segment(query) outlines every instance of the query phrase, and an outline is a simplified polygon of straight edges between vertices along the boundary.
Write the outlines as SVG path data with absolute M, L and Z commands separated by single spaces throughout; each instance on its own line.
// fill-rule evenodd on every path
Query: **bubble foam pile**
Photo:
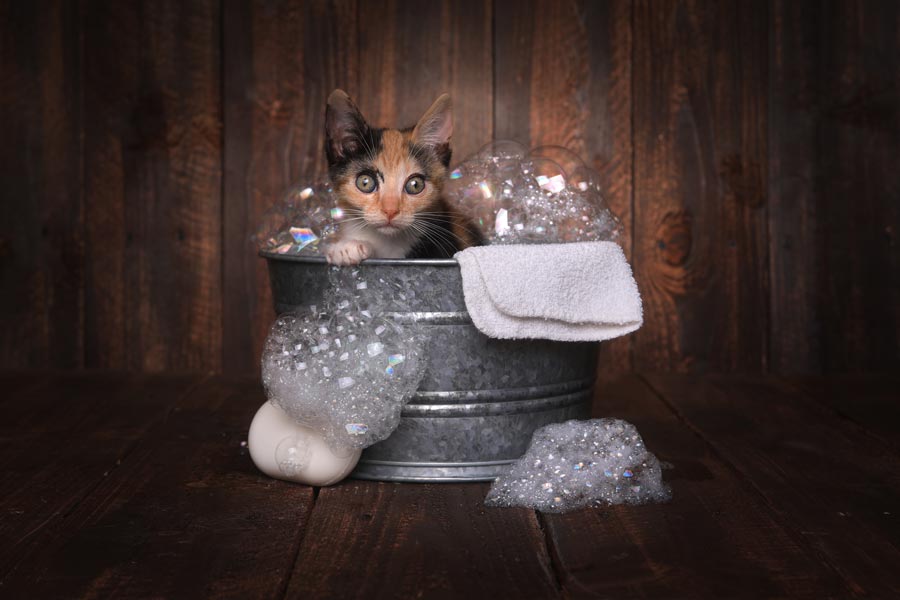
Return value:
M 265 344 L 262 360 L 262 379 L 269 401 L 282 409 L 296 421 L 319 430 L 333 450 L 361 449 L 387 438 L 398 426 L 402 409 L 416 391 L 424 370 L 424 340 L 416 323 L 402 323 L 390 317 L 389 313 L 403 310 L 406 295 L 396 285 L 366 274 L 362 270 L 332 267 L 329 276 L 331 288 L 327 305 L 310 307 L 306 310 L 279 316 L 272 327 Z
M 615 240 L 621 229 L 619 221 L 606 205 L 601 191 L 599 174 L 585 165 L 573 152 L 558 146 L 543 146 L 527 151 L 518 143 L 510 141 L 497 141 L 487 145 L 452 171 L 445 190 L 446 196 L 471 218 L 491 243 L 552 243 Z
M 586 507 L 620 504 L 637 504 L 668 501 L 671 497 L 670 489 L 662 480 L 660 463 L 656 457 L 645 448 L 642 438 L 632 424 L 619 419 L 596 419 L 584 421 L 575 420 L 547 425 L 535 431 L 527 453 L 493 483 L 485 501 L 485 505 L 504 507 L 520 506 L 532 508 L 545 512 L 562 513 Z

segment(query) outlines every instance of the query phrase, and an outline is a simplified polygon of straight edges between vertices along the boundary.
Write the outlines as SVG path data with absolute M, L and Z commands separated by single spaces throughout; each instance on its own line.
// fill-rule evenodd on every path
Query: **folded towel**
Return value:
M 642 307 L 639 292 L 621 247 L 611 242 L 583 242 L 562 244 L 484 246 L 469 248 L 454 255 L 461 267 L 466 307 L 476 327 L 488 337 L 504 339 L 546 339 L 564 341 L 603 341 L 635 331 L 642 325 Z

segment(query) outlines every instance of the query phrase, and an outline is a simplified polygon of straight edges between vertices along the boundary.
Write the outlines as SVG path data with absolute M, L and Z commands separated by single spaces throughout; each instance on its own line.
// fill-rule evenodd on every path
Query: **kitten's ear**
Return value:
M 449 165 L 450 153 L 450 139 L 452 135 L 452 106 L 449 94 L 443 94 L 433 104 L 415 126 L 411 138 L 414 143 L 418 145 L 432 148 L 441 158 L 445 165 Z
M 326 125 L 326 154 L 330 166 L 342 161 L 362 149 L 364 145 L 362 137 L 368 133 L 368 125 L 359 110 L 350 98 L 347 93 L 340 89 L 336 89 L 330 95 L 327 102 L 325 119 Z

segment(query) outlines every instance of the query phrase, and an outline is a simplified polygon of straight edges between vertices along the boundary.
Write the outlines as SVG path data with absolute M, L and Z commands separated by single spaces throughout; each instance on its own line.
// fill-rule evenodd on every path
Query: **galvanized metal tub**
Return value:
M 569 343 L 540 340 L 500 340 L 489 338 L 476 329 L 466 312 L 459 264 L 454 260 L 378 260 L 364 261 L 361 266 L 373 276 L 401 283 L 409 290 L 438 290 L 438 294 L 417 294 L 411 301 L 410 313 L 391 313 L 392 319 L 417 321 L 427 330 L 427 368 L 416 395 L 404 409 L 399 427 L 388 439 L 366 449 L 352 477 L 390 481 L 485 481 L 494 479 L 507 465 L 523 455 L 535 429 L 549 423 L 589 416 L 596 369 L 596 343 Z M 328 289 L 327 264 L 323 258 L 260 253 L 267 260 L 276 313 L 280 314 L 321 303 Z

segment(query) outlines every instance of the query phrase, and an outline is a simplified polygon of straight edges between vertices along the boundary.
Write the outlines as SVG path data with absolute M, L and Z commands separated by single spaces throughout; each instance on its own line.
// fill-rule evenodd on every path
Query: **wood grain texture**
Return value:
M 223 368 L 228 372 L 257 372 L 266 333 L 274 317 L 266 267 L 251 239 L 265 211 L 281 200 L 290 185 L 326 178 L 323 113 L 328 94 L 338 86 L 352 95 L 358 94 L 356 1 L 327 2 L 318 0 L 302 3 L 268 2 L 229 2 L 224 4 L 224 101 L 226 137 L 225 146 L 223 273 L 224 298 L 223 345 Z
M 553 1 L 523 2 L 500 0 L 495 8 L 494 49 L 494 138 L 515 140 L 529 147 L 560 145 L 573 151 L 599 173 L 607 202 L 622 223 L 622 234 L 618 241 L 630 258 L 632 246 L 632 173 L 631 4 L 624 1 L 603 2 Z M 631 370 L 631 341 L 629 337 L 602 344 L 599 357 L 601 377 L 606 378 Z
M 453 104 L 454 129 L 452 139 L 453 155 L 457 161 L 477 150 L 492 138 L 492 3 L 473 0 L 429 2 L 410 0 L 378 0 L 359 3 L 359 95 L 356 99 L 361 111 L 373 125 L 397 127 L 413 126 L 440 94 L 450 93 Z
M 0 521 L 0 581 L 5 592 L 10 594 L 13 579 L 32 581 L 31 560 L 65 530 L 67 517 L 131 453 L 137 440 L 163 418 L 180 397 L 200 380 L 198 376 L 147 376 L 61 374 L 30 376 L 33 385 L 4 397 L 2 407 L 4 418 L 0 426 L 0 511 L 4 516 Z
M 777 2 L 773 10 L 770 134 L 774 135 L 770 155 L 770 192 L 773 198 L 770 226 L 772 329 L 771 351 L 774 372 L 795 372 L 884 370 L 896 365 L 900 350 L 900 246 L 897 242 L 900 213 L 900 179 L 893 159 L 900 151 L 900 9 L 894 2 L 847 2 L 809 3 Z
M 189 2 L 84 2 L 83 13 L 85 135 L 84 142 L 86 247 L 85 362 L 88 367 L 157 371 L 168 369 L 214 371 L 222 369 L 221 228 L 222 124 L 220 90 L 220 4 L 212 0 Z
M 83 366 L 84 242 L 81 184 L 81 69 L 78 5 L 65 1 L 36 3 L 0 1 L 0 196 L 0 364 L 8 368 L 79 368 Z
M 287 593 L 288 598 L 555 598 L 559 596 L 544 545 L 542 533 L 533 512 L 522 509 L 488 509 L 482 505 L 489 486 L 485 484 L 404 484 L 346 481 L 337 486 L 321 490 L 301 547 Z
M 897 400 L 900 395 L 900 378 L 896 375 L 879 375 L 846 374 L 839 376 L 830 376 L 827 380 L 812 376 L 794 376 L 787 378 L 787 383 L 811 399 L 833 409 L 836 413 L 858 425 L 896 451 L 900 451 L 900 430 L 897 425 L 900 421 L 900 404 Z
M 863 377 L 798 380 L 729 376 L 652 376 L 648 385 L 632 375 L 598 391 L 594 414 L 625 418 L 637 424 L 649 449 L 673 466 L 663 472 L 675 495 L 669 504 L 586 510 L 539 517 L 524 509 L 488 509 L 482 505 L 488 484 L 397 484 L 349 481 L 319 491 L 269 479 L 255 470 L 243 445 L 251 417 L 265 397 L 257 381 L 243 379 L 189 376 L 79 373 L 15 375 L 0 372 L 0 383 L 17 389 L 18 398 L 0 397 L 0 540 L 0 589 L 10 598 L 106 597 L 499 598 L 640 597 L 644 598 L 895 597 L 898 585 L 896 504 L 900 455 L 883 439 L 858 423 L 861 414 L 873 414 L 879 397 L 885 420 L 891 417 L 896 379 Z M 849 418 L 834 409 L 827 391 L 842 389 L 872 399 L 865 412 Z
M 748 480 L 782 519 L 849 584 L 854 596 L 893 597 L 900 593 L 900 573 L 895 569 L 884 569 L 885 564 L 900 564 L 900 527 L 895 516 L 900 497 L 900 457 L 856 427 L 774 379 L 723 377 L 680 377 L 659 375 L 648 378 L 653 387 L 701 437 Z
M 670 503 L 639 506 L 621 506 L 542 517 L 563 587 L 569 597 L 752 598 L 774 597 L 821 598 L 847 587 L 786 526 L 741 477 L 717 456 L 714 450 L 690 432 L 648 386 L 632 375 L 598 389 L 594 410 L 596 416 L 624 418 L 637 426 L 648 449 L 673 466 L 663 472 L 665 480 L 672 486 L 673 499 Z
M 766 251 L 766 6 L 759 3 L 719 2 L 656 3 L 639 1 L 634 7 L 634 240 L 633 267 L 643 294 L 645 325 L 634 337 L 635 367 L 640 370 L 669 369 L 684 371 L 760 371 L 766 368 L 768 294 Z
M 97 487 L 65 517 L 61 527 L 3 585 L 4 592 L 12 597 L 197 597 L 270 598 L 279 595 L 284 586 L 313 497 L 312 488 L 275 481 L 257 472 L 242 444 L 253 413 L 265 399 L 257 381 L 224 380 L 212 378 L 177 404 L 166 420 L 153 428 Z M 100 437 L 84 444 L 85 448 L 99 449 Z
M 837 370 L 874 371 L 896 369 L 900 359 L 900 169 L 896 168 L 900 149 L 900 4 L 888 1 L 828 2 L 827 19 L 821 20 L 816 80 L 828 83 L 819 88 L 820 118 L 817 129 L 816 186 L 817 201 L 827 219 L 818 225 L 823 233 L 818 261 L 820 270 L 819 299 L 824 327 L 824 369 L 828 372 Z
M 770 263 L 770 307 L 769 368 L 775 372 L 821 372 L 824 362 L 824 331 L 828 325 L 824 321 L 818 294 L 821 272 L 819 265 L 821 242 L 817 224 L 822 217 L 816 181 L 817 132 L 819 91 L 824 84 L 815 69 L 820 45 L 827 42 L 819 37 L 820 23 L 829 17 L 818 13 L 819 1 L 773 1 L 770 13 L 769 86 L 768 227 Z
M 523 1 L 305 0 L 115 2 L 108 0 L 22 2 L 0 0 L 0 280 L 0 367 L 256 372 L 265 334 L 273 316 L 265 268 L 250 240 L 265 209 L 280 198 L 287 185 L 323 174 L 322 111 L 329 90 L 347 88 L 372 121 L 386 126 L 413 123 L 440 92 L 449 91 L 455 102 L 457 161 L 492 138 L 515 138 L 528 145 L 561 144 L 572 148 L 600 172 L 607 199 L 624 223 L 624 244 L 644 295 L 645 325 L 636 335 L 602 344 L 601 378 L 632 370 L 804 373 L 890 371 L 900 365 L 900 179 L 894 158 L 900 151 L 900 5 L 890 0 L 727 2 Z

